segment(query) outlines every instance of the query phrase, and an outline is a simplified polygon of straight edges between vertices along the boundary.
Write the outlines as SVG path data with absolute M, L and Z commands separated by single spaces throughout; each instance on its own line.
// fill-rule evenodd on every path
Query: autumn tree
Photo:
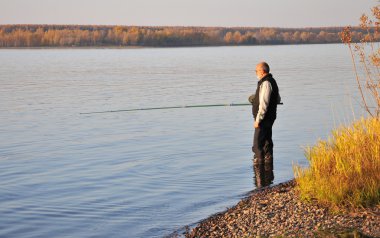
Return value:
M 216 45 L 246 45 L 279 44 L 336 43 L 340 41 L 339 33 L 343 28 L 296 28 L 292 29 L 270 28 L 248 28 L 198 27 L 153 27 L 121 26 L 83 26 L 61 25 L 0 25 L 0 47 L 36 47 L 40 46 L 51 47 L 99 46 L 185 46 Z M 363 29 L 359 28 L 351 28 L 352 41 L 357 42 L 362 39 L 361 35 L 365 33 Z M 375 42 L 380 39 L 380 33 L 374 32 L 373 38 Z

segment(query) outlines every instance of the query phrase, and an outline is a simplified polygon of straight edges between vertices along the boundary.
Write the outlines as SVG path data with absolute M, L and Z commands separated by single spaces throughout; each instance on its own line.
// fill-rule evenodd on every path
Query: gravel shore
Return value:
M 380 207 L 378 206 L 353 212 L 335 213 L 328 208 L 313 202 L 309 203 L 301 201 L 295 187 L 296 182 L 294 180 L 277 185 L 256 190 L 247 197 L 241 201 L 235 206 L 222 213 L 211 216 L 203 221 L 196 227 L 185 234 L 187 238 L 204 237 L 380 237 Z M 357 236 L 338 236 L 337 234 L 348 230 L 353 230 L 359 232 Z

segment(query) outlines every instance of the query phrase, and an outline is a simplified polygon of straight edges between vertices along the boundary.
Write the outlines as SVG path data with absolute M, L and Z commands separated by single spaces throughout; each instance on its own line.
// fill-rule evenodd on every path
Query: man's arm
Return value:
M 262 121 L 269 106 L 270 97 L 272 92 L 272 88 L 270 83 L 268 81 L 264 81 L 261 85 L 259 92 L 259 110 L 256 118 L 255 119 L 255 127 L 257 126 L 258 128 L 259 123 Z

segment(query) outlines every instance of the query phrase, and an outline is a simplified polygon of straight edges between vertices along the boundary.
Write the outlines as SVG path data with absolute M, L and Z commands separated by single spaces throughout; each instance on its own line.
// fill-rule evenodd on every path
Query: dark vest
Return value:
M 256 118 L 258 113 L 259 107 L 259 95 L 260 87 L 263 82 L 267 81 L 271 84 L 272 90 L 270 97 L 269 105 L 266 113 L 265 114 L 264 118 L 261 123 L 265 125 L 269 125 L 271 126 L 274 122 L 276 118 L 277 104 L 279 93 L 278 87 L 276 82 L 274 78 L 273 78 L 271 74 L 268 74 L 258 82 L 257 88 L 256 90 L 255 97 L 252 104 L 252 111 L 255 118 Z

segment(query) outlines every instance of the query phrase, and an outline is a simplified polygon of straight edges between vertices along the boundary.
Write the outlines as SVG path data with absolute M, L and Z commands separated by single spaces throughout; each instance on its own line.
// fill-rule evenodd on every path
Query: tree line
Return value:
M 302 28 L 274 28 L 240 27 L 227 28 L 221 27 L 160 27 L 116 26 L 54 25 L 0 25 L 0 47 L 66 47 L 131 46 L 171 47 L 186 46 L 213 46 L 236 45 L 301 44 L 334 43 L 341 43 L 340 34 L 344 27 Z M 358 42 L 366 32 L 362 29 L 358 27 L 351 28 L 353 41 Z M 376 33 L 375 40 L 379 41 L 380 35 Z

